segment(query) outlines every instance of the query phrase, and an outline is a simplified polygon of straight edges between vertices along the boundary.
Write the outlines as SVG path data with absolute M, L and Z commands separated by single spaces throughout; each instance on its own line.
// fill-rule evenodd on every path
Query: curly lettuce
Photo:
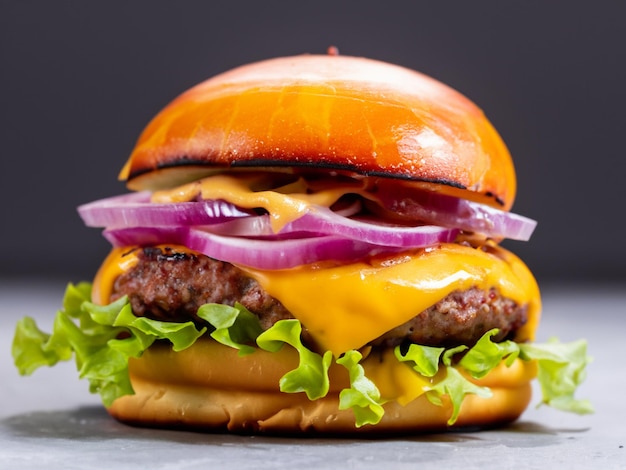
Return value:
M 285 393 L 291 393 L 304 392 L 311 401 L 326 396 L 329 390 L 329 381 L 328 372 L 332 359 L 332 353 L 328 350 L 323 356 L 311 351 L 302 344 L 301 339 L 302 326 L 298 320 L 280 320 L 269 329 L 256 338 L 256 342 L 260 348 L 270 352 L 277 352 L 286 344 L 294 348 L 299 356 L 299 364 L 297 368 L 284 375 L 279 382 L 280 390 Z
M 104 307 L 90 302 L 91 285 L 87 283 L 67 286 L 61 310 L 57 312 L 51 333 L 42 332 L 33 319 L 27 316 L 17 323 L 12 348 L 14 363 L 22 375 L 29 375 L 39 368 L 74 359 L 80 377 L 88 380 L 91 393 L 99 393 L 105 406 L 110 406 L 117 398 L 134 393 L 128 372 L 128 359 L 139 357 L 157 340 L 170 342 L 174 351 L 186 349 L 207 333 L 220 343 L 238 350 L 240 355 L 252 354 L 258 349 L 274 352 L 289 346 L 299 355 L 299 365 L 280 379 L 279 388 L 283 393 L 305 393 L 311 401 L 326 396 L 329 391 L 329 369 L 334 361 L 348 371 L 350 386 L 339 393 L 339 410 L 353 410 L 356 425 L 377 424 L 383 418 L 385 401 L 375 383 L 366 376 L 361 351 L 350 350 L 335 358 L 329 350 L 321 354 L 307 348 L 301 341 L 302 326 L 298 320 L 280 320 L 264 332 L 255 315 L 241 305 L 205 304 L 196 314 L 207 323 L 200 328 L 192 322 L 164 322 L 135 316 L 126 296 Z M 491 339 L 498 330 L 488 331 L 473 347 L 462 346 L 450 349 L 436 348 L 412 344 L 404 351 L 399 347 L 393 352 L 397 360 L 408 364 L 415 373 L 430 379 L 422 391 L 433 404 L 442 405 L 442 396 L 448 396 L 453 408 L 448 424 L 454 424 L 465 396 L 472 393 L 487 398 L 491 393 L 488 388 L 477 386 L 457 370 L 462 367 L 472 378 L 481 378 L 503 361 L 509 366 L 517 357 L 526 361 L 537 361 L 538 377 L 543 395 L 541 403 L 580 414 L 593 412 L 589 401 L 576 399 L 573 394 L 585 377 L 585 368 L 588 361 L 585 341 L 562 343 L 552 340 L 544 344 L 519 344 L 509 341 L 494 343 Z M 453 358 L 460 356 L 460 360 L 453 366 Z

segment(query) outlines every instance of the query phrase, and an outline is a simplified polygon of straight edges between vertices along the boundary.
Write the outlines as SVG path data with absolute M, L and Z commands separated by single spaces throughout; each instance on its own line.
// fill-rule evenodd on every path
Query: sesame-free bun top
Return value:
M 279 171 L 333 171 L 348 175 L 389 177 L 401 180 L 435 183 L 441 188 L 461 188 L 470 198 L 486 196 L 495 205 L 509 210 L 515 197 L 516 183 L 512 159 L 503 141 L 480 109 L 463 95 L 436 80 L 409 69 L 370 59 L 332 55 L 302 55 L 267 60 L 242 66 L 216 76 L 186 91 L 162 110 L 145 128 L 120 176 L 132 190 L 155 189 L 187 181 L 224 168 L 255 168 Z

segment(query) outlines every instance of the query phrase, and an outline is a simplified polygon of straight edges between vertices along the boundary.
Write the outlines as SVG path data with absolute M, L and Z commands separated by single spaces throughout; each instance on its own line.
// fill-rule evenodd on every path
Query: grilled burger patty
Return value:
M 269 295 L 256 281 L 231 264 L 213 259 L 203 255 L 177 251 L 170 248 L 147 247 L 138 250 L 138 264 L 117 278 L 114 284 L 111 301 L 127 294 L 135 315 L 148 317 L 156 320 L 182 322 L 190 320 L 199 323 L 205 323 L 195 315 L 201 305 L 208 303 L 218 303 L 230 305 L 239 302 L 258 317 L 263 328 L 268 330 L 277 320 L 295 318 L 278 300 Z M 487 291 L 477 288 L 472 288 L 464 291 L 456 291 L 423 312 L 417 312 L 414 318 L 388 332 L 373 342 L 374 346 L 392 347 L 406 341 L 423 345 L 452 347 L 462 344 L 473 345 L 485 332 L 498 327 L 501 333 L 493 340 L 500 341 L 508 338 L 527 321 L 526 306 L 521 306 L 492 289 Z

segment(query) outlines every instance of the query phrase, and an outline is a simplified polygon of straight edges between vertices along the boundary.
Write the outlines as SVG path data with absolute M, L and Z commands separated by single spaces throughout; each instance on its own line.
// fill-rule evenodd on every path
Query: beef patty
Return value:
M 206 323 L 195 315 L 199 307 L 207 303 L 218 303 L 230 305 L 239 302 L 258 317 L 263 328 L 267 329 L 279 320 L 293 318 L 292 314 L 276 299 L 271 296 L 253 279 L 231 264 L 200 255 L 176 251 L 170 248 L 147 247 L 139 249 L 137 265 L 118 277 L 114 284 L 111 301 L 127 294 L 135 315 L 148 317 L 156 320 L 181 322 L 191 320 L 199 324 Z M 503 296 L 493 289 L 486 291 L 475 287 L 462 291 L 455 291 L 423 312 L 417 312 L 414 318 L 386 333 L 371 344 L 375 346 L 391 347 L 407 341 L 423 345 L 452 347 L 463 344 L 472 346 L 485 332 L 498 327 L 501 333 L 493 340 L 498 341 L 508 338 L 527 321 L 527 308 Z

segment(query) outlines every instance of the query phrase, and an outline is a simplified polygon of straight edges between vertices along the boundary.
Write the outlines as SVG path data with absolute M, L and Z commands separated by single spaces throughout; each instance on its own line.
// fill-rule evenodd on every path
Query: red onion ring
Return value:
M 453 242 L 458 233 L 458 229 L 445 229 L 441 227 L 432 225 L 407 226 L 352 219 L 339 215 L 328 208 L 316 206 L 314 209 L 286 225 L 276 235 L 272 231 L 270 219 L 267 215 L 237 219 L 208 227 L 207 230 L 216 234 L 245 237 L 277 237 L 282 239 L 286 236 L 294 234 L 333 235 L 382 246 L 393 247 L 422 247 L 444 242 Z
M 182 225 L 207 225 L 237 218 L 250 216 L 253 212 L 243 210 L 232 204 L 222 200 L 207 200 L 188 202 L 158 204 L 150 202 L 150 192 L 140 192 L 102 199 L 78 207 L 79 214 L 87 226 L 94 227 L 134 227 L 138 226 L 151 227 L 164 227 Z
M 338 236 L 322 236 L 275 241 L 221 236 L 196 228 L 179 226 L 171 228 L 149 227 L 139 227 L 104 230 L 104 236 L 115 246 L 128 246 L 137 245 L 144 246 L 167 243 L 180 244 L 213 258 L 232 263 L 267 270 L 287 269 L 326 260 L 347 261 L 359 259 L 365 256 L 385 252 L 400 251 L 396 249 L 375 245 Z
M 379 195 L 382 205 L 386 210 L 411 220 L 420 220 L 426 223 L 459 229 L 469 232 L 478 233 L 494 239 L 506 238 L 516 240 L 525 241 L 529 240 L 537 224 L 534 220 L 517 214 L 497 209 L 488 205 L 434 192 L 420 191 L 412 193 L 406 197 L 397 194 Z
M 149 193 L 143 192 L 104 199 L 80 206 L 78 210 L 86 225 L 112 228 L 141 226 L 148 227 L 164 227 L 181 225 L 196 226 L 215 225 L 213 230 L 217 233 L 244 236 L 275 236 L 264 217 L 255 217 L 252 211 L 243 210 L 232 204 L 221 200 L 205 200 L 194 202 L 159 204 L 151 203 Z M 506 238 L 527 241 L 535 230 L 536 222 L 520 215 L 496 209 L 486 205 L 445 195 L 425 192 L 413 193 L 408 197 L 380 196 L 384 208 L 407 219 L 430 225 L 458 229 L 496 239 Z M 357 212 L 361 204 L 355 203 L 336 213 L 326 207 L 312 206 L 308 213 L 281 229 L 281 235 L 303 232 L 322 234 L 333 234 L 377 244 L 388 242 L 392 246 L 401 246 L 414 243 L 408 240 L 415 228 L 395 225 L 384 225 L 347 218 Z

